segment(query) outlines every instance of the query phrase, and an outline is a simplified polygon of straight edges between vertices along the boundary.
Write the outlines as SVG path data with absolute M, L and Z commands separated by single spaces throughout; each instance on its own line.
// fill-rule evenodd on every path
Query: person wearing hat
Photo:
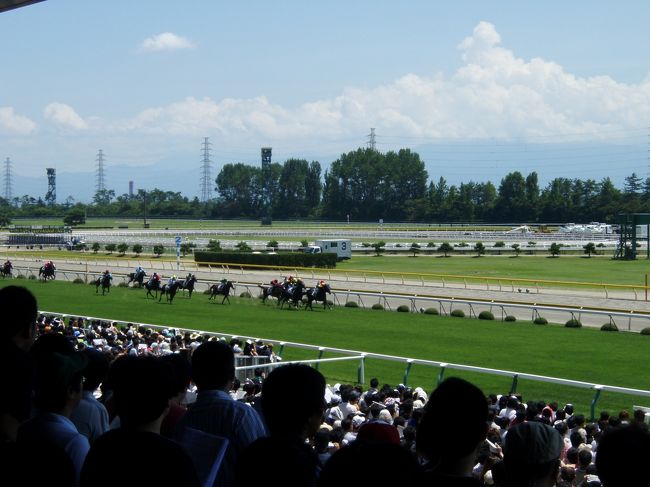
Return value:
M 504 463 L 506 478 L 506 487 L 552 487 L 556 485 L 560 466 L 560 455 L 564 446 L 564 442 L 559 432 L 554 428 L 537 421 L 531 421 L 518 424 L 508 430 L 504 448 Z

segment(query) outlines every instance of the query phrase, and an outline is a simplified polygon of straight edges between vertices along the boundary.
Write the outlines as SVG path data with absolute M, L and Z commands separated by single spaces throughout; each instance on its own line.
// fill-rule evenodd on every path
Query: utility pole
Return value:
M 9 157 L 7 157 L 5 162 L 4 183 L 4 197 L 6 201 L 10 204 L 12 196 L 12 180 L 11 161 Z
M 212 184 L 210 152 L 210 146 L 209 137 L 204 137 L 203 148 L 203 156 L 200 181 L 201 185 L 201 203 L 208 203 L 212 198 Z

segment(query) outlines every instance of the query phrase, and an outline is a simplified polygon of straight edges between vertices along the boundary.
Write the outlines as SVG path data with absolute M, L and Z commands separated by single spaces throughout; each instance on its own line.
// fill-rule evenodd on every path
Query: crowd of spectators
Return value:
M 235 379 L 235 356 L 266 356 L 271 363 L 280 361 L 271 344 L 256 340 L 228 339 L 168 328 L 159 330 L 74 317 L 59 318 L 37 314 L 36 300 L 25 288 L 10 286 L 0 289 L 0 309 L 6 310 L 0 325 L 0 412 L 1 458 L 8 461 L 2 480 L 18 476 L 23 484 L 46 482 L 51 485 L 182 485 L 249 486 L 264 480 L 264 475 L 275 476 L 283 486 L 329 486 L 338 483 L 368 482 L 370 473 L 382 482 L 442 486 L 514 486 L 609 487 L 644 485 L 650 451 L 650 435 L 644 411 L 602 413 L 591 422 L 570 404 L 528 400 L 516 394 L 486 394 L 470 382 L 456 378 L 445 379 L 432 393 L 400 384 L 382 384 L 374 377 L 367 388 L 351 384 L 328 384 L 316 369 L 303 365 L 281 365 L 270 372 L 262 366 L 245 382 Z M 201 455 L 193 454 L 191 441 L 197 433 L 221 440 L 221 453 L 214 458 L 217 469 L 206 468 Z M 35 457 L 45 469 L 29 468 Z

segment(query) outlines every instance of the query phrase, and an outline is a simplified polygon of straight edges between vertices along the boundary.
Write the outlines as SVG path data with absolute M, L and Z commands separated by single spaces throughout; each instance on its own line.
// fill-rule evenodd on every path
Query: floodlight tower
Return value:
M 12 197 L 12 178 L 11 161 L 9 157 L 7 157 L 5 162 L 4 183 L 4 197 L 7 202 L 10 202 Z
M 264 183 L 265 201 L 267 208 L 267 215 L 270 219 L 272 215 L 272 202 L 271 175 L 272 147 L 261 147 L 261 157 L 262 175 Z
M 56 204 L 56 172 L 55 168 L 46 168 L 46 172 L 48 181 L 48 188 L 47 192 L 45 196 L 45 200 L 46 204 L 51 205 Z
M 200 184 L 201 182 L 201 203 L 208 203 L 212 198 L 212 185 L 213 183 L 211 173 L 210 146 L 209 137 L 204 137 L 203 148 L 203 158 L 202 162 Z

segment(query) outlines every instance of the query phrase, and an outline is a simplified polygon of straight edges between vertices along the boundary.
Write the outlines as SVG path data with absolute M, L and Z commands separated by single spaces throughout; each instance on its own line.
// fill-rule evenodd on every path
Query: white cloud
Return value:
M 164 51 L 187 49 L 195 47 L 193 43 L 187 39 L 170 32 L 166 32 L 145 39 L 140 46 L 140 50 L 145 52 Z
M 37 127 L 36 123 L 27 117 L 16 114 L 13 107 L 0 107 L 0 135 L 30 135 Z
M 348 88 L 335 98 L 312 101 L 291 109 L 273 103 L 263 96 L 246 99 L 198 99 L 190 97 L 172 104 L 148 109 L 128 120 L 115 123 L 112 127 L 115 131 L 196 137 L 208 134 L 234 142 L 256 140 L 282 140 L 293 146 L 327 140 L 349 140 L 352 134 L 366 134 L 369 127 L 376 127 L 379 134 L 395 134 L 435 139 L 501 138 L 505 139 L 563 134 L 579 134 L 610 133 L 614 130 L 644 127 L 650 117 L 650 79 L 637 84 L 620 83 L 607 76 L 581 78 L 569 73 L 557 63 L 539 58 L 523 60 L 501 45 L 501 38 L 494 25 L 481 21 L 469 36 L 458 45 L 463 64 L 451 77 L 438 74 L 433 79 L 409 73 L 391 83 L 368 89 Z
M 80 116 L 76 112 L 73 108 L 66 104 L 54 102 L 47 105 L 44 110 L 44 118 L 56 124 L 68 129 L 79 130 L 86 130 L 88 126 L 87 122 Z

